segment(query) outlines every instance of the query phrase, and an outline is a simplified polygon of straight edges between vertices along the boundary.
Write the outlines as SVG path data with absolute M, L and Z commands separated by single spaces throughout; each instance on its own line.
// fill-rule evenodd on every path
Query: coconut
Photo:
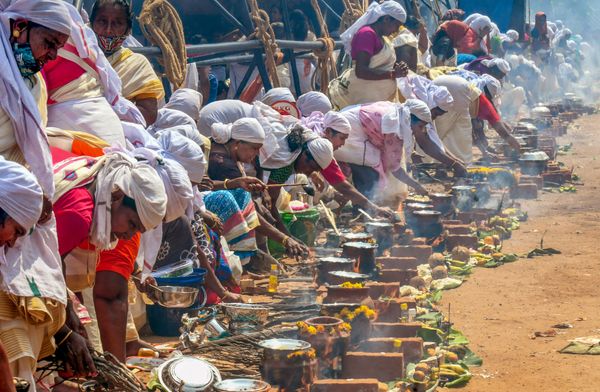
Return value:
M 426 363 L 418 363 L 415 367 L 415 371 L 420 371 L 424 373 L 424 374 L 428 374 L 430 372 L 430 368 L 428 364 Z
M 419 290 L 426 288 L 426 284 L 424 279 L 423 278 L 419 276 L 414 276 L 416 277 L 411 278 L 409 282 L 409 285 Z
M 443 279 L 448 277 L 448 272 L 446 267 L 442 266 L 439 266 L 432 269 L 432 278 L 435 280 Z
M 425 381 L 426 377 L 426 375 L 424 372 L 420 371 L 415 371 L 413 374 L 412 378 L 416 381 L 418 382 L 422 382 Z
M 468 262 L 470 258 L 470 250 L 467 248 L 463 246 L 456 246 L 452 251 L 452 259 L 464 262 Z
M 453 363 L 458 361 L 459 359 L 458 355 L 456 353 L 452 352 L 446 352 L 445 355 L 446 360 Z
M 445 257 L 443 254 L 439 253 L 434 253 L 428 258 L 428 263 L 431 268 L 434 268 L 438 266 L 446 266 Z

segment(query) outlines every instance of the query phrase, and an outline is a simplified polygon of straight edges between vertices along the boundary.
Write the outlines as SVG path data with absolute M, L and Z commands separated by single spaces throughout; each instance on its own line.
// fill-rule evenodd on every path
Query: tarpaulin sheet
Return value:
M 473 13 L 478 13 L 489 16 L 499 27 L 501 31 L 505 31 L 513 27 L 511 25 L 514 5 L 512 1 L 500 0 L 459 0 L 459 8 L 463 9 L 467 16 Z

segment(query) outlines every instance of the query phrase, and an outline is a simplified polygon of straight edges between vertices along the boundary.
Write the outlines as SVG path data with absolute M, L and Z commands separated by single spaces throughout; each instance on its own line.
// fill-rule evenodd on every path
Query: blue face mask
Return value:
M 31 77 L 41 70 L 41 67 L 38 62 L 35 58 L 32 51 L 31 47 L 29 43 L 22 44 L 14 43 L 13 46 L 13 51 L 17 65 L 22 76 L 25 78 Z

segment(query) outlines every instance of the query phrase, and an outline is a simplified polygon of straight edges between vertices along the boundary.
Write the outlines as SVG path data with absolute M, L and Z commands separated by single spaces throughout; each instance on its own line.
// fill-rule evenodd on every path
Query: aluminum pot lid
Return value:
M 293 350 L 303 350 L 311 348 L 311 344 L 307 342 L 302 340 L 290 339 L 283 339 L 275 338 L 261 341 L 258 343 L 260 347 L 267 349 L 274 350 L 286 350 L 284 351 Z
M 222 381 L 214 385 L 214 389 L 219 392 L 233 392 L 252 391 L 250 392 L 259 391 L 266 391 L 270 388 L 269 384 L 263 381 L 250 379 L 238 378 L 240 379 L 231 379 Z
M 216 381 L 221 381 L 220 374 L 216 368 L 206 361 L 198 358 L 190 357 L 180 357 L 169 360 L 159 367 L 159 380 L 163 386 L 168 388 L 181 387 L 183 392 L 189 392 L 204 391 Z

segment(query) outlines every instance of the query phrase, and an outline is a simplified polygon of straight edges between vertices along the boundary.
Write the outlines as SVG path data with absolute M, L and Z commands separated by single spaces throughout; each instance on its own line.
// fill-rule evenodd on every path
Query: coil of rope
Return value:
M 176 89 L 183 85 L 186 75 L 187 58 L 185 46 L 185 41 L 182 22 L 175 8 L 167 0 L 144 0 L 142 10 L 138 18 L 141 30 L 146 38 L 154 45 L 159 47 L 162 53 L 162 58 L 158 61 L 164 69 L 167 79 L 174 85 Z
M 260 9 L 256 0 L 247 0 L 250 7 L 250 14 L 256 28 L 255 33 L 256 37 L 262 42 L 265 52 L 266 57 L 265 62 L 273 87 L 280 87 L 280 82 L 277 73 L 277 65 L 275 60 L 275 56 L 278 51 L 275 35 L 272 29 L 269 16 L 264 10 Z
M 313 53 L 317 58 L 317 70 L 319 71 L 314 73 L 312 85 L 315 85 L 314 80 L 320 71 L 320 91 L 327 94 L 328 90 L 329 81 L 337 77 L 337 68 L 336 70 L 333 54 L 335 43 L 330 36 L 329 31 L 324 19 L 319 5 L 317 0 L 311 0 L 312 6 L 315 12 L 320 28 L 322 37 L 317 40 L 323 43 L 323 49 L 314 50 Z
M 341 33 L 349 27 L 365 13 L 368 7 L 368 1 L 362 0 L 342 0 L 345 8 L 341 18 L 339 31 Z

